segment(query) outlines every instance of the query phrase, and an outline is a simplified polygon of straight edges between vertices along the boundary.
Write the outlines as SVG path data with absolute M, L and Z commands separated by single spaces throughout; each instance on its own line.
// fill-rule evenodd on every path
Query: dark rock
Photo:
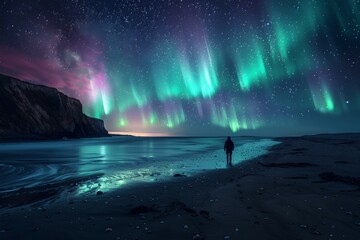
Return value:
M 332 172 L 324 172 L 318 175 L 325 181 L 332 182 L 339 182 L 344 183 L 349 185 L 353 185 L 360 186 L 360 178 L 355 177 L 345 176 L 338 175 Z
M 285 177 L 285 179 L 308 179 L 308 177 L 302 176 L 296 176 L 292 177 Z
M 102 120 L 89 117 L 82 112 L 82 105 L 79 100 L 69 97 L 56 89 L 40 85 L 37 85 L 6 76 L 0 74 L 0 139 L 53 139 L 108 136 L 108 133 L 104 127 L 104 123 Z
M 346 161 L 335 161 L 335 163 L 340 164 L 350 164 L 350 162 Z
M 192 214 L 197 215 L 196 210 L 193 209 L 189 207 L 186 206 L 182 209 L 185 211 Z
M 306 148 L 294 148 L 296 149 L 292 149 L 292 151 L 305 151 L 309 149 Z
M 178 174 L 174 174 L 174 177 L 186 177 L 186 175 L 177 173 Z
M 204 210 L 201 210 L 200 213 L 201 216 L 205 218 L 210 219 L 210 215 L 208 211 Z
M 95 194 L 98 195 L 103 195 L 105 193 L 101 191 L 99 191 Z

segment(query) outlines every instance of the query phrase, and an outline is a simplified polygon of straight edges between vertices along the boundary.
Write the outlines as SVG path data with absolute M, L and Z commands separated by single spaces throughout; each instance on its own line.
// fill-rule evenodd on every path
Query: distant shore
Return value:
M 283 142 L 271 148 L 269 153 L 260 157 L 226 169 L 209 171 L 192 177 L 175 177 L 172 181 L 157 183 L 146 183 L 133 188 L 125 188 L 88 197 L 69 199 L 44 206 L 22 207 L 10 212 L 0 211 L 0 239 L 218 239 L 287 239 L 344 239 L 355 240 L 360 238 L 360 134 L 331 134 L 324 135 L 282 138 L 274 139 Z

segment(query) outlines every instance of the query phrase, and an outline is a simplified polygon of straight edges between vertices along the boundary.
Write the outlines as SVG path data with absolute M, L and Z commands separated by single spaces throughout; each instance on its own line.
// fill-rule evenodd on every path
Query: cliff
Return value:
M 48 138 L 53 139 L 66 137 L 69 138 L 95 137 L 108 136 L 108 132 L 104 127 L 104 123 L 102 120 L 89 117 L 82 112 L 82 105 L 79 100 L 69 97 L 54 88 L 33 84 L 0 74 L 0 139 L 19 139 Z

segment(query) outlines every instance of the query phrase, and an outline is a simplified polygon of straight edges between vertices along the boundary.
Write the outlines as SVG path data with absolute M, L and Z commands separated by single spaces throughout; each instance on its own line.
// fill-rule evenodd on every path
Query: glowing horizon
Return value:
M 143 132 L 145 133 L 137 132 L 109 132 L 109 134 L 114 135 L 126 135 L 140 137 L 167 137 L 174 136 L 167 133 L 149 133 Z

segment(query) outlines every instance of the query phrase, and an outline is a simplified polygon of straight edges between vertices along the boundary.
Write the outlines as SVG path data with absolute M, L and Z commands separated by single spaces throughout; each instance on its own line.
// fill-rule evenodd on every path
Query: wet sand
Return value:
M 356 240 L 360 238 L 360 134 L 339 134 L 337 135 L 322 135 L 275 139 L 283 142 L 271 148 L 268 154 L 226 169 L 210 171 L 190 177 L 174 177 L 172 181 L 140 184 L 135 187 L 128 187 L 112 192 L 86 197 L 68 199 L 43 206 L 20 207 L 10 211 L 0 210 L 0 239 L 149 239 L 343 239 Z M 242 153 L 234 151 L 234 157 Z

